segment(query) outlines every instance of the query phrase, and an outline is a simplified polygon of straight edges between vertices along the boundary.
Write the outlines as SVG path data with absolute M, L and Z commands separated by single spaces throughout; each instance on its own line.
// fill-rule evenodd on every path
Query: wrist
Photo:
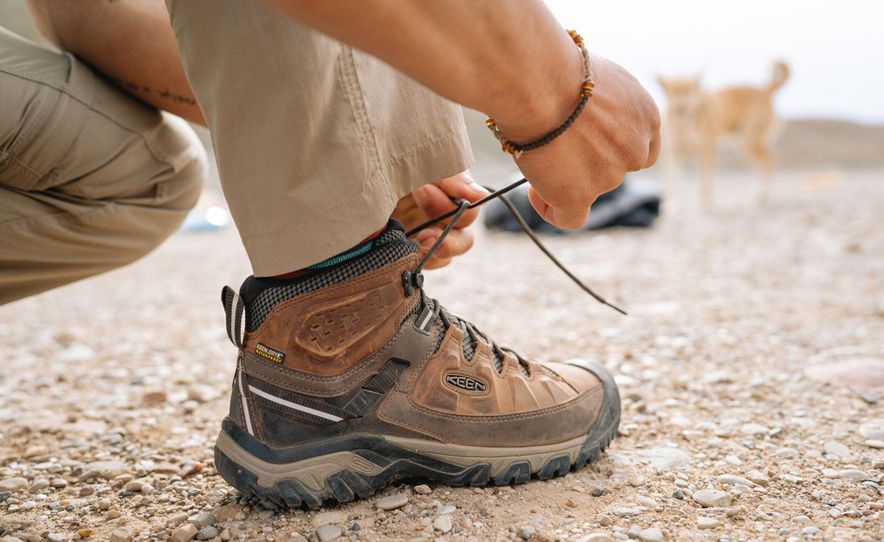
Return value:
M 492 115 L 500 131 L 506 138 L 514 143 L 522 144 L 537 140 L 554 130 L 566 120 L 581 100 L 580 90 L 585 76 L 583 58 L 579 50 L 569 36 L 563 32 L 563 40 L 556 44 L 557 54 L 550 56 L 555 59 L 550 70 L 553 75 L 540 84 L 526 84 L 524 95 L 507 109 Z

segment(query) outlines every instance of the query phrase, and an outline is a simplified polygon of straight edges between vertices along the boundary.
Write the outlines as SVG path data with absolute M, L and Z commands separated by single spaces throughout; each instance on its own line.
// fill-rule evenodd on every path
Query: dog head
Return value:
M 668 106 L 667 115 L 673 120 L 689 120 L 695 118 L 697 112 L 702 105 L 703 95 L 699 76 L 689 77 L 668 78 L 658 77 L 658 82 L 666 95 Z

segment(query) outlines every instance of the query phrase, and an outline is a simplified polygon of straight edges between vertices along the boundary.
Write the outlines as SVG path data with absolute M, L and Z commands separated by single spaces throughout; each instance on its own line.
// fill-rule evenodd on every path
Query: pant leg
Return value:
M 102 80 L 72 56 L 49 51 L 0 28 L 0 305 L 130 263 L 151 251 L 178 227 L 197 200 L 206 169 L 205 153 L 198 139 L 184 121 L 149 108 Z
M 276 275 L 313 264 L 349 248 L 386 223 L 398 199 L 420 185 L 467 170 L 472 160 L 460 107 L 443 99 L 370 55 L 363 54 L 293 21 L 257 1 L 227 0 L 166 0 L 185 69 L 211 131 L 224 192 L 256 275 Z

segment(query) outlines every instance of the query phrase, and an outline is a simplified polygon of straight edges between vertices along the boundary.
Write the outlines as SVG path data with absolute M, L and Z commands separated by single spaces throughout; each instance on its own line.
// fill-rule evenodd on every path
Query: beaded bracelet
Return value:
M 512 154 L 517 160 L 525 152 L 546 145 L 559 136 L 573 124 L 584 108 L 588 100 L 593 94 L 595 85 L 592 79 L 592 73 L 589 55 L 582 37 L 574 30 L 569 30 L 568 33 L 580 51 L 583 59 L 585 78 L 581 88 L 579 103 L 569 117 L 557 128 L 545 136 L 535 141 L 524 144 L 519 144 L 509 141 L 500 131 L 494 120 L 489 117 L 486 121 L 486 125 L 492 132 L 501 144 L 502 151 Z

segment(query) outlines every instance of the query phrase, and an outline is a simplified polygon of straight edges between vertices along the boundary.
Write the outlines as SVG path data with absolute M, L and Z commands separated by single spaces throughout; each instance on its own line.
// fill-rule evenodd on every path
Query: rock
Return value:
M 199 530 L 194 525 L 187 523 L 175 529 L 169 539 L 169 542 L 188 542 L 192 540 Z
M 857 481 L 861 481 L 869 479 L 869 475 L 864 471 L 857 469 L 842 469 L 844 470 L 831 471 L 833 472 L 824 471 L 824 475 L 829 478 L 839 478 Z
M 167 396 L 166 391 L 161 389 L 153 390 L 145 392 L 142 396 L 142 400 L 145 405 L 149 407 L 153 407 L 158 406 L 164 404 L 167 400 Z
M 739 484 L 747 486 L 752 486 L 756 484 L 748 479 L 733 475 L 722 475 L 717 478 L 717 480 L 720 484 L 727 485 L 737 485 Z
M 81 539 L 87 538 L 93 534 L 94 534 L 94 529 L 84 528 L 77 531 L 77 536 Z
M 755 423 L 746 423 L 741 426 L 740 431 L 746 435 L 755 436 L 766 435 L 768 432 L 768 428 L 763 425 Z
M 713 490 L 702 490 L 694 493 L 692 497 L 694 501 L 706 508 L 715 507 L 727 507 L 731 505 L 732 501 L 731 495 L 723 491 Z
M 83 468 L 83 474 L 79 477 L 81 482 L 93 478 L 100 478 L 110 480 L 122 474 L 127 470 L 127 466 L 123 462 L 112 460 L 100 461 L 87 464 Z
M 4 502 L 11 497 L 12 493 L 8 491 L 3 491 L 1 492 L 0 493 L 0 503 Z
M 653 527 L 642 530 L 639 534 L 638 538 L 644 542 L 662 542 L 664 538 L 661 529 L 657 527 Z
M 396 509 L 406 505 L 408 502 L 408 498 L 403 492 L 379 498 L 376 502 L 376 506 L 381 510 L 388 511 Z
M 64 488 L 68 486 L 68 481 L 62 478 L 55 478 L 57 479 L 52 479 L 50 482 L 51 487 L 58 489 L 60 489 Z
M 313 519 L 313 526 L 318 527 L 323 525 L 338 524 L 342 524 L 347 522 L 349 515 L 347 512 L 341 511 L 330 511 L 316 514 Z
M 860 388 L 879 388 L 884 387 L 884 359 L 874 358 L 857 358 L 813 364 L 805 368 L 804 373 L 807 378 L 832 385 L 839 385 Z
M 874 419 L 862 424 L 859 429 L 859 434 L 868 439 L 879 440 L 884 441 L 884 419 Z
M 452 528 L 453 525 L 451 516 L 448 513 L 443 515 L 439 516 L 434 520 L 433 525 L 434 529 L 444 534 L 448 533 Z
M 166 527 L 175 527 L 181 524 L 187 520 L 188 516 L 187 512 L 180 512 L 166 518 L 165 523 Z
M 120 528 L 113 531 L 110 536 L 110 542 L 129 542 L 132 537 L 128 530 L 124 528 Z
M 578 507 L 577 503 L 572 499 L 574 498 L 568 498 L 564 503 L 567 508 L 571 508 L 573 509 Z
M 592 533 L 578 539 L 577 542 L 614 542 L 614 539 L 606 533 Z
M 804 479 L 798 476 L 790 474 L 782 474 L 778 477 L 780 481 L 788 482 L 789 483 L 800 484 L 804 483 Z
M 5 492 L 5 491 L 14 492 L 21 491 L 27 489 L 29 485 L 27 479 L 20 477 L 12 477 L 0 481 L 0 491 Z
M 808 526 L 801 530 L 803 534 L 811 536 L 820 533 L 820 529 L 814 526 Z
M 67 538 L 65 534 L 57 532 L 53 532 L 46 535 L 46 539 L 50 542 L 64 542 Z M 110 542 L 117 542 L 112 538 Z
M 436 515 L 440 515 L 451 514 L 456 511 L 456 507 L 451 505 L 441 505 L 437 507 Z
M 864 445 L 871 448 L 876 449 L 884 449 L 884 440 L 869 439 L 864 441 Z
M 847 446 L 835 441 L 829 441 L 824 444 L 824 449 L 825 453 L 836 457 L 842 459 L 849 459 L 851 456 L 850 452 Z
M 645 496 L 638 496 L 636 499 L 636 503 L 646 508 L 653 510 L 657 509 L 658 503 L 653 499 L 649 497 Z
M 701 530 L 713 529 L 717 528 L 722 525 L 721 522 L 714 518 L 700 516 L 697 520 L 697 528 Z
M 196 536 L 196 540 L 209 540 L 219 535 L 218 529 L 214 526 L 208 526 L 199 530 Z
M 603 495 L 606 489 L 602 486 L 594 486 L 591 491 L 592 496 L 597 497 L 599 497 Z
M 761 486 L 765 487 L 769 485 L 769 478 L 763 473 L 759 471 L 755 470 L 750 470 L 747 474 L 748 479 L 754 483 Z
M 684 467 L 690 463 L 690 457 L 687 453 L 677 448 L 661 447 L 659 448 L 653 448 L 629 451 L 624 453 L 625 456 L 649 463 L 655 470 L 661 470 Z
M 524 540 L 528 540 L 535 534 L 535 530 L 532 526 L 528 525 L 524 525 L 519 527 L 517 531 L 517 535 L 520 539 Z
M 611 512 L 618 517 L 632 517 L 637 516 L 641 514 L 641 510 L 636 508 L 624 507 L 618 507 Z
M 33 493 L 38 492 L 49 487 L 50 483 L 48 479 L 42 478 L 38 478 L 33 482 L 29 488 L 29 492 Z
M 317 536 L 321 542 L 329 542 L 337 539 L 342 536 L 343 532 L 341 528 L 335 525 L 323 525 L 316 529 Z
M 111 506 L 111 502 L 109 499 L 105 498 L 100 498 L 96 503 L 96 507 L 100 510 L 108 510 Z
M 777 457 L 788 459 L 796 458 L 799 456 L 799 452 L 792 448 L 785 447 L 778 449 L 775 453 Z
M 202 512 L 189 517 L 189 521 L 199 529 L 212 525 L 217 524 L 217 518 L 214 513 L 208 512 Z
M 194 475 L 201 473 L 205 467 L 202 463 L 190 461 L 183 464 L 180 471 L 180 476 L 183 478 L 187 478 Z
M 418 485 L 413 488 L 415 493 L 423 495 L 428 495 L 432 493 L 432 490 L 428 485 L 424 484 L 419 484 L 421 485 Z

